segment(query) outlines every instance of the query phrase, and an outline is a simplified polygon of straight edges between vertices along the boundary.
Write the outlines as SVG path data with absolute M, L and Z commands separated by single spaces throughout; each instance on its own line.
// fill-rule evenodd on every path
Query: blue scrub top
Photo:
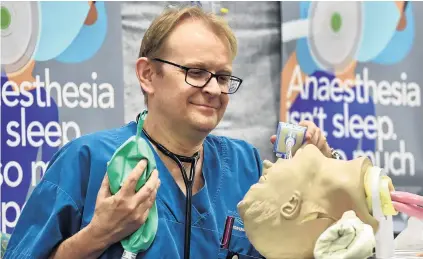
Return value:
M 26 203 L 9 243 L 4 259 L 46 258 L 55 246 L 89 224 L 92 218 L 98 191 L 106 171 L 106 164 L 119 146 L 136 133 L 136 122 L 131 122 L 121 128 L 102 131 L 83 136 L 68 143 L 54 155 L 44 176 Z M 233 216 L 235 220 L 229 247 L 230 252 L 238 254 L 238 258 L 261 258 L 260 254 L 251 245 L 243 229 L 243 224 L 237 212 L 237 206 L 251 186 L 258 181 L 262 171 L 262 162 L 256 148 L 244 141 L 220 136 L 209 135 L 204 142 L 203 176 L 205 181 L 204 187 L 192 197 L 192 215 L 191 258 L 225 259 L 229 251 L 220 248 L 226 217 Z M 137 259 L 148 259 L 167 258 L 174 259 L 183 258 L 184 245 L 185 197 L 153 148 L 161 182 L 156 200 L 158 209 L 159 223 L 155 240 L 147 251 L 139 253 Z M 100 258 L 105 259 L 120 258 L 123 252 L 121 244 L 117 243 L 108 248 Z

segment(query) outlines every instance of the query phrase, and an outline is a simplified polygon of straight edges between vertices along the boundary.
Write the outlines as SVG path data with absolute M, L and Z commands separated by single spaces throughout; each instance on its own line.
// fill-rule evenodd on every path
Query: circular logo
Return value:
M 311 54 L 315 62 L 323 69 L 329 72 L 343 73 L 354 61 L 361 40 L 362 30 L 362 4 L 358 2 L 341 1 L 343 2 L 312 2 L 309 11 L 309 24 L 310 28 L 308 38 L 308 43 Z
M 23 68 L 31 59 L 33 55 L 37 44 L 39 23 L 38 12 L 38 2 L 1 2 L 1 51 L 1 64 L 7 73 L 11 73 L 16 72 Z

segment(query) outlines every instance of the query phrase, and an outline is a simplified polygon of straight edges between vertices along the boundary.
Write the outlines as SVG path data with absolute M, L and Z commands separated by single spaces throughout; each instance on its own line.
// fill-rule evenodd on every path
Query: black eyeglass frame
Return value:
M 190 85 L 197 88 L 203 88 L 209 83 L 212 78 L 216 78 L 217 82 L 219 78 L 219 76 L 223 76 L 230 77 L 231 80 L 238 81 L 239 83 L 235 91 L 231 92 L 225 92 L 221 90 L 221 93 L 228 94 L 233 94 L 237 92 L 241 85 L 243 81 L 242 79 L 235 76 L 222 74 L 216 74 L 209 71 L 205 69 L 192 67 L 188 67 L 181 65 L 165 60 L 158 58 L 157 58 L 152 59 L 152 60 L 172 65 L 176 67 L 180 68 L 185 71 L 185 82 Z M 194 69 L 206 72 L 210 74 L 211 75 L 204 85 L 201 86 L 190 84 L 187 79 L 189 69 Z

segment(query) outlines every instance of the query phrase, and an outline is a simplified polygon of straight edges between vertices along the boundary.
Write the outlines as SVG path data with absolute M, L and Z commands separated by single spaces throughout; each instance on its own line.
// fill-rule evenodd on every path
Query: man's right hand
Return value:
M 119 191 L 113 196 L 110 191 L 109 182 L 107 172 L 104 178 L 97 197 L 95 211 L 91 223 L 89 224 L 94 236 L 106 241 L 110 245 L 120 241 L 137 230 L 140 226 L 144 224 L 147 219 L 150 209 L 154 203 L 160 183 L 157 170 L 153 171 L 150 177 L 143 187 L 136 193 L 136 184 L 143 173 L 147 164 L 145 160 L 141 160 L 130 174 Z

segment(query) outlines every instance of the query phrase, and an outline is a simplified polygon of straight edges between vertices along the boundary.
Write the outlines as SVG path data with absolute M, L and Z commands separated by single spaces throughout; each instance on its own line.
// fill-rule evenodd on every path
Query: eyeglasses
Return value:
M 221 89 L 221 92 L 225 94 L 232 94 L 236 92 L 239 88 L 243 80 L 235 76 L 220 74 L 215 74 L 211 72 L 204 69 L 187 67 L 180 65 L 174 63 L 169 61 L 164 60 L 157 58 L 155 58 L 152 60 L 164 63 L 169 64 L 182 69 L 185 70 L 185 82 L 190 85 L 194 87 L 201 88 L 205 87 L 210 81 L 210 80 L 215 77 Z

